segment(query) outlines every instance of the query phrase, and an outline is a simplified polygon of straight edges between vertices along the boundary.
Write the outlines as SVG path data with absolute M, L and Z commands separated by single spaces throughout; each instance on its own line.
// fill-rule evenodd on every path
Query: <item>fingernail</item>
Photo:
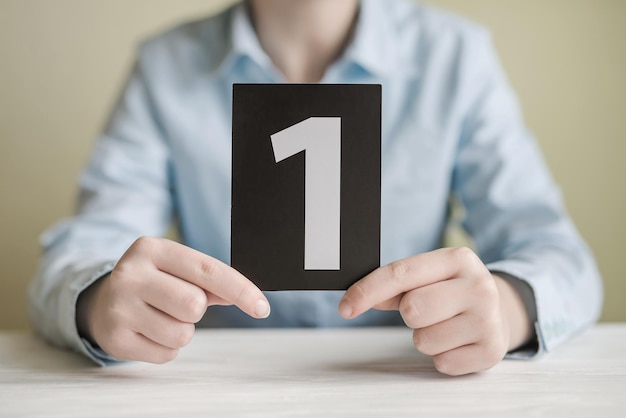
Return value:
M 344 299 L 340 302 L 340 303 L 338 307 L 339 312 L 341 316 L 345 318 L 349 318 L 352 315 L 353 309 L 351 305 L 348 300 Z
M 270 314 L 270 307 L 268 303 L 264 300 L 260 300 L 256 302 L 255 311 L 255 315 L 259 318 L 267 318 Z

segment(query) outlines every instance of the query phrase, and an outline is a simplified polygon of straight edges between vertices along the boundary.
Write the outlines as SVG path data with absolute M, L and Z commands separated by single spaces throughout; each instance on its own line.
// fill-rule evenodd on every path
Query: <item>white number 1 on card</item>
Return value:
M 270 136 L 276 163 L 305 151 L 305 239 L 304 270 L 340 270 L 340 206 L 341 184 L 341 117 L 311 117 Z

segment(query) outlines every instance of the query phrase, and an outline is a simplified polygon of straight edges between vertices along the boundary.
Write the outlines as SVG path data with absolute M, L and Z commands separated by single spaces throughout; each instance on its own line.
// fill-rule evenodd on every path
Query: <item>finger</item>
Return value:
M 211 293 L 235 305 L 252 317 L 263 318 L 269 316 L 270 310 L 269 303 L 259 288 L 236 270 L 214 258 L 178 243 L 169 240 L 154 238 L 145 238 L 137 241 L 134 245 L 148 247 L 141 249 L 146 254 L 152 254 L 152 261 L 158 269 L 194 284 Z
M 339 310 L 341 315 L 346 318 L 353 318 L 373 307 L 391 299 L 400 294 L 426 285 L 459 276 L 461 273 L 465 275 L 473 275 L 486 269 L 475 254 L 468 248 L 444 248 L 427 253 L 416 255 L 384 266 L 377 269 L 351 286 L 346 292 L 340 303 Z
M 159 364 L 165 363 L 175 359 L 178 354 L 179 350 L 177 349 L 166 347 L 155 342 L 140 334 L 127 329 L 123 334 L 118 333 L 114 343 L 109 347 L 102 347 L 105 351 L 118 360 L 136 361 L 140 361 Z
M 454 349 L 437 355 L 433 357 L 435 368 L 441 373 L 454 376 L 477 372 L 489 369 L 499 363 L 503 358 L 506 351 L 495 344 L 488 345 L 478 344 L 471 344 Z
M 411 328 L 424 328 L 445 321 L 458 315 L 470 308 L 472 301 L 471 294 L 472 290 L 471 287 L 472 281 L 464 278 L 458 278 L 438 282 L 418 288 L 404 294 L 398 304 L 398 309 L 406 325 Z
M 417 350 L 425 354 L 433 356 L 445 352 L 467 345 L 479 342 L 483 337 L 483 331 L 467 325 L 473 321 L 468 319 L 469 313 L 466 313 L 427 327 L 415 329 L 413 333 L 413 342 Z
M 201 319 L 209 305 L 208 296 L 204 290 L 197 286 L 189 282 L 182 280 L 167 273 L 157 270 L 150 279 L 150 284 L 143 289 L 142 298 L 146 303 L 180 321 L 190 323 L 196 323 Z
M 150 340 L 160 345 L 171 348 L 177 349 L 186 346 L 191 340 L 196 329 L 192 323 L 182 322 L 149 305 L 145 304 L 142 308 L 136 309 L 129 325 L 131 330 L 144 336 Z

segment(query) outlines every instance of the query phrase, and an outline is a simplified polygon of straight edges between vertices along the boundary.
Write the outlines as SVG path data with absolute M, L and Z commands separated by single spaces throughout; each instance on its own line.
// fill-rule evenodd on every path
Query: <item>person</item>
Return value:
M 444 374 L 457 375 L 489 369 L 507 356 L 528 358 L 554 348 L 595 321 L 602 307 L 602 286 L 593 258 L 568 216 L 536 143 L 525 127 L 516 98 L 503 73 L 486 30 L 455 15 L 409 1 L 349 0 L 251 0 L 233 5 L 216 16 L 178 26 L 143 43 L 125 89 L 83 172 L 77 213 L 42 235 L 43 259 L 30 288 L 30 312 L 36 328 L 52 342 L 81 352 L 102 365 L 125 359 L 159 363 L 170 361 L 192 338 L 196 326 L 233 327 L 405 325 L 412 329 L 415 349 L 433 357 L 435 367 Z M 381 266 L 345 291 L 261 292 L 253 283 L 228 265 L 230 237 L 230 131 L 232 83 L 377 83 L 383 86 Z M 441 247 L 452 198 L 465 210 L 462 222 L 476 249 Z M 183 244 L 162 238 L 173 218 L 177 219 Z

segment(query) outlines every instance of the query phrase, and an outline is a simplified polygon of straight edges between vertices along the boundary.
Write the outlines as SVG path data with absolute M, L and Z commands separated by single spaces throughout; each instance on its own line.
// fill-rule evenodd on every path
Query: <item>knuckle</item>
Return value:
M 473 371 L 467 369 L 466 364 L 462 363 L 458 357 L 457 353 L 453 351 L 443 353 L 433 356 L 433 360 L 435 368 L 441 373 L 450 376 L 458 376 L 470 373 Z
M 400 300 L 398 309 L 406 325 L 411 328 L 417 328 L 419 324 L 418 323 L 418 319 L 420 315 L 419 298 L 410 298 L 406 296 Z
M 149 260 L 153 254 L 157 252 L 157 248 L 160 239 L 153 237 L 143 236 L 136 239 L 134 243 L 127 250 L 116 265 L 113 271 L 126 277 L 132 277 L 138 268 L 139 270 L 142 264 Z
M 480 353 L 471 366 L 472 368 L 466 370 L 463 374 L 467 373 L 478 372 L 490 369 L 499 363 L 504 357 L 505 352 L 503 351 L 501 352 L 498 344 L 490 344 L 488 345 L 482 345 L 480 348 Z M 468 365 L 464 366 L 467 368 Z
M 189 316 L 190 321 L 195 323 L 200 320 L 203 316 L 206 310 L 208 302 L 206 292 L 199 290 L 190 293 L 184 297 L 183 302 L 186 310 Z
M 351 286 L 346 293 L 346 298 L 352 303 L 353 307 L 357 308 L 361 306 L 368 300 L 368 296 L 366 290 L 361 282 L 357 282 Z
M 490 293 L 489 287 L 489 283 L 482 277 L 475 277 L 471 279 L 471 288 L 472 294 L 480 300 L 482 305 L 488 302 L 485 298 Z
M 356 282 L 350 289 L 350 299 L 354 299 L 365 298 L 366 296 L 366 292 L 361 282 Z
M 422 353 L 428 355 L 434 355 L 439 353 L 434 351 L 432 346 L 430 337 L 427 331 L 423 330 L 415 330 L 413 334 L 413 342 L 416 349 Z
M 180 349 L 162 349 L 155 357 L 151 362 L 157 364 L 163 364 L 169 362 L 173 360 L 178 356 L 179 350 Z
M 191 341 L 193 337 L 195 331 L 195 327 L 191 324 L 182 324 L 177 327 L 176 334 L 174 338 L 174 342 L 175 346 L 179 348 L 188 345 Z
M 441 354 L 433 356 L 433 362 L 436 370 L 443 374 L 450 375 L 455 375 L 455 370 L 450 367 L 450 364 L 446 354 Z
M 473 288 L 474 290 L 482 300 L 486 302 L 490 300 L 499 300 L 499 295 L 498 290 L 494 280 L 491 277 L 483 276 L 482 275 L 477 277 L 474 283 Z
M 217 260 L 211 257 L 206 257 L 200 262 L 199 267 L 199 271 L 201 276 L 208 279 L 212 279 L 214 276 L 218 267 Z
M 403 260 L 399 260 L 393 262 L 389 264 L 390 275 L 392 280 L 400 282 L 404 281 L 407 276 L 409 272 L 409 266 L 407 262 Z
M 503 340 L 499 339 L 494 339 L 488 343 L 485 348 L 485 359 L 489 366 L 486 367 L 491 367 L 500 362 L 504 357 L 506 353 L 506 345 Z
M 421 349 L 423 344 L 422 340 L 422 336 L 418 333 L 418 330 L 414 330 L 413 335 L 413 344 L 416 349 L 421 352 L 423 351 Z
M 142 236 L 135 240 L 135 241 L 131 246 L 132 250 L 140 253 L 153 251 L 158 244 L 158 238 L 146 236 Z
M 489 338 L 496 333 L 500 326 L 500 323 L 495 315 L 482 314 L 480 315 L 472 315 L 471 322 L 472 327 L 477 333 L 481 339 Z
M 468 265 L 472 266 L 477 264 L 476 263 L 480 261 L 478 257 L 474 251 L 468 247 L 456 247 L 451 249 L 451 253 L 453 258 L 461 265 Z
M 136 276 L 132 263 L 129 263 L 128 260 L 122 259 L 116 264 L 111 273 L 107 278 L 109 283 L 115 285 L 121 280 L 126 280 L 132 278 Z

